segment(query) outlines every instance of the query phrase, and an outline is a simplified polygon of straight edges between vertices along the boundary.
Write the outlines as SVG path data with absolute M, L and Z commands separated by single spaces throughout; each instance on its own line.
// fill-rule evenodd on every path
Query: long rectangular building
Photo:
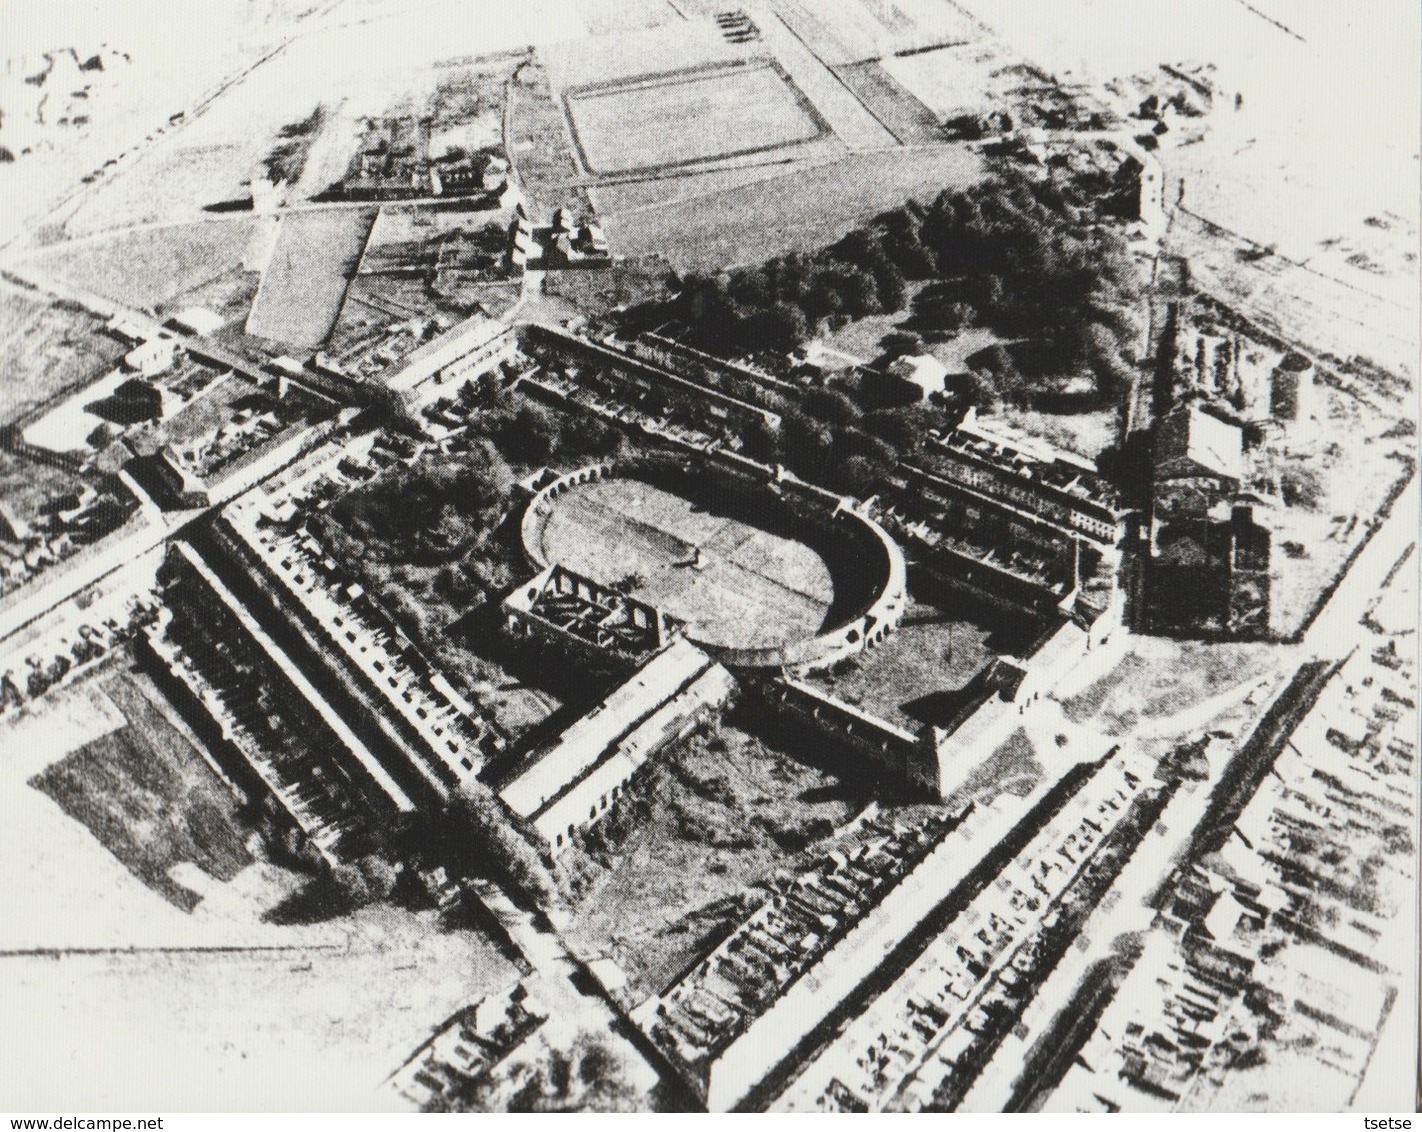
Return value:
M 546 746 L 535 752 L 530 762 L 499 791 L 503 802 L 538 833 L 550 854 L 557 855 L 579 830 L 593 823 L 606 811 L 638 769 L 659 750 L 688 733 L 706 714 L 718 711 L 730 698 L 736 684 L 728 672 L 689 642 L 680 638 L 641 667 L 635 675 Z

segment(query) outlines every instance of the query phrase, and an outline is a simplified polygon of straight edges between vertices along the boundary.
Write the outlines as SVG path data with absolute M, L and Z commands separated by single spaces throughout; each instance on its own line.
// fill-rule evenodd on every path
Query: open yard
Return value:
M 124 866 L 174 904 L 190 912 L 201 896 L 173 880 L 168 872 L 180 862 L 190 862 L 220 881 L 229 881 L 253 861 L 244 844 L 247 830 L 238 817 L 235 797 L 144 692 L 157 695 L 143 678 L 118 672 L 105 683 L 105 692 L 126 721 L 124 725 L 88 742 L 34 777 L 30 784 L 54 800 L 71 817 L 85 825 Z
M 727 515 L 704 510 L 675 495 L 636 480 L 614 479 L 573 488 L 555 501 L 542 534 L 542 554 L 549 560 L 609 585 L 633 577 L 630 593 L 687 622 L 693 639 L 736 647 L 767 647 L 813 635 L 822 624 L 834 592 L 829 568 L 812 548 L 756 528 Z
M 683 748 L 656 761 L 590 835 L 582 851 L 571 851 L 559 862 L 569 875 L 573 894 L 573 943 L 586 954 L 609 953 L 627 974 L 636 998 L 661 991 L 743 914 L 742 894 L 778 870 L 793 871 L 797 853 L 822 846 L 868 802 L 823 771 L 804 764 L 733 726 L 724 726 L 717 737 L 693 739 Z
M 594 174 L 641 172 L 781 148 L 821 137 L 829 128 L 785 73 L 769 63 L 731 64 L 646 76 L 609 85 L 599 84 L 567 91 L 564 96 L 583 165 Z
M 913 596 L 899 629 L 881 645 L 854 657 L 829 674 L 817 674 L 809 679 L 843 699 L 908 730 L 948 722 L 960 705 L 962 688 L 998 653 L 1015 654 L 1028 645 L 1039 630 L 1035 621 L 1027 616 L 1017 619 L 984 607 L 967 595 L 941 596 L 935 605 Z

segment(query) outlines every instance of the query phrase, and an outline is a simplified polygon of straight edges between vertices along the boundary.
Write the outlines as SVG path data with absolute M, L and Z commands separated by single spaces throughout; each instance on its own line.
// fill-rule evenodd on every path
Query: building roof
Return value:
M 931 355 L 902 356 L 889 365 L 888 372 L 919 387 L 925 395 L 943 391 L 948 372 L 945 366 Z
M 197 307 L 188 307 L 173 315 L 171 321 L 180 328 L 198 336 L 209 336 L 220 330 L 225 322 L 220 316 L 209 310 Z
M 654 657 L 598 705 L 567 728 L 559 737 L 537 754 L 532 762 L 500 791 L 501 798 L 517 815 L 530 817 L 596 764 L 607 749 L 619 738 L 652 713 L 713 663 L 708 656 L 685 639 L 680 639 Z
M 1157 480 L 1206 475 L 1215 476 L 1239 482 L 1243 473 L 1243 435 L 1241 429 L 1205 411 L 1196 402 L 1175 407 L 1160 424 L 1155 441 L 1155 475 Z

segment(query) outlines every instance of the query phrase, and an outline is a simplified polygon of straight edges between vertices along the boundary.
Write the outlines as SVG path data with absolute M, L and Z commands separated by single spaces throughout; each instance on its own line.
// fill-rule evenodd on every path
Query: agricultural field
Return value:
M 628 976 L 635 998 L 660 992 L 714 943 L 758 895 L 750 888 L 778 871 L 793 872 L 798 855 L 821 849 L 869 802 L 867 796 L 729 723 L 713 737 L 697 736 L 653 762 L 584 841 L 559 859 L 571 892 L 571 943 L 585 955 L 609 954 Z
M 587 212 L 586 191 L 576 187 L 579 173 L 562 110 L 549 88 L 547 72 L 540 59 L 533 56 L 516 69 L 509 86 L 508 131 L 506 141 L 509 162 L 514 169 L 535 213 L 548 213 L 558 206 L 568 206 L 579 212 Z
M 327 339 L 339 316 L 349 280 L 355 273 L 377 213 L 375 209 L 342 209 L 289 215 L 283 218 L 279 235 L 246 324 L 246 334 L 302 349 L 316 349 Z
M 33 256 L 27 265 L 65 285 L 134 308 L 155 313 L 173 298 L 209 284 L 242 267 L 258 223 L 249 216 L 229 216 L 225 219 L 148 228 L 59 245 Z
M 56 302 L 0 285 L 0 354 L 5 360 L 5 372 L 0 392 L 0 425 L 11 424 L 44 405 L 102 376 L 125 355 L 125 346 L 104 331 L 103 322 L 72 304 Z
M 847 231 L 910 198 L 934 200 L 942 191 L 976 182 L 983 174 L 982 158 L 963 147 L 947 146 L 932 150 L 903 150 L 851 155 L 837 162 L 788 169 L 784 174 L 708 196 L 635 209 L 624 215 L 615 210 L 602 216 L 609 239 L 620 256 L 659 255 L 680 271 L 716 271 L 734 265 L 759 264 L 772 257 L 795 251 L 816 251 L 834 242 Z
M 825 119 L 840 142 L 852 151 L 882 149 L 896 144 L 895 138 L 833 72 L 824 57 L 818 54 L 804 33 L 805 20 L 813 20 L 806 9 L 796 3 L 797 13 L 760 22 L 764 45 Z M 828 62 L 843 63 L 855 61 L 832 53 Z
M 941 124 L 934 112 L 905 88 L 875 59 L 834 68 L 835 75 L 847 86 L 869 111 L 902 145 L 932 144 L 944 140 Z
M 829 568 L 811 548 L 704 509 L 656 487 L 631 479 L 610 479 L 573 488 L 555 500 L 542 533 L 542 557 L 609 585 L 628 579 L 629 593 L 685 621 L 693 639 L 734 647 L 769 647 L 811 636 L 819 630 L 835 594 Z
M 565 91 L 564 97 L 583 166 L 595 174 L 644 172 L 788 147 L 824 136 L 828 127 L 784 73 L 769 63 L 697 68 Z

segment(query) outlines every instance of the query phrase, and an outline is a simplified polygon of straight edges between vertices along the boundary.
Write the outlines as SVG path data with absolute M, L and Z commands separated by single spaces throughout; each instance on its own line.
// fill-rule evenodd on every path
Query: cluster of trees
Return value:
M 883 404 L 882 382 L 851 377 L 808 394 L 800 406 L 784 414 L 780 430 L 758 441 L 770 450 L 758 455 L 781 462 L 808 479 L 860 497 L 872 494 L 886 475 L 900 459 L 915 456 L 929 427 L 950 428 L 954 415 L 946 408 L 928 403 Z
M 456 875 L 486 877 L 523 893 L 542 909 L 552 906 L 560 900 L 556 884 L 536 849 L 515 829 L 492 790 L 477 779 L 469 779 L 446 802 L 437 831 L 437 857 Z
M 617 428 L 598 418 L 568 416 L 509 392 L 501 386 L 494 375 L 486 374 L 476 383 L 466 383 L 459 396 L 466 408 L 477 411 L 470 418 L 470 428 L 491 441 L 499 453 L 514 464 L 532 467 L 560 458 L 606 458 L 620 453 L 624 438 Z
M 493 444 L 486 441 L 458 455 L 391 468 L 366 487 L 347 496 L 335 507 L 344 527 L 363 544 L 361 558 L 369 553 L 384 561 L 434 564 L 445 561 L 507 508 L 515 478 L 512 468 Z
M 794 253 L 725 274 L 691 275 L 680 281 L 679 293 L 657 308 L 657 318 L 677 318 L 691 328 L 690 343 L 721 352 L 728 346 L 752 352 L 790 350 L 825 323 L 835 327 L 853 319 L 902 309 L 907 293 L 907 280 L 875 227 L 854 230 L 836 244 L 813 254 Z
M 914 300 L 909 324 L 926 332 L 951 332 L 979 322 L 1006 339 L 1029 341 L 1033 349 L 1015 357 L 1003 383 L 1008 399 L 1026 398 L 1034 377 L 1083 373 L 1094 375 L 1101 395 L 1114 396 L 1131 377 L 1130 341 L 1137 333 L 1142 280 L 1120 232 L 1078 222 L 1072 202 L 1055 182 L 1035 182 L 1009 168 L 967 188 L 947 191 L 927 206 L 911 200 L 813 255 L 793 254 L 723 274 L 687 276 L 672 298 L 638 313 L 652 319 L 676 318 L 690 327 L 690 341 L 715 350 L 785 350 L 827 325 L 903 309 L 911 280 L 922 283 Z

